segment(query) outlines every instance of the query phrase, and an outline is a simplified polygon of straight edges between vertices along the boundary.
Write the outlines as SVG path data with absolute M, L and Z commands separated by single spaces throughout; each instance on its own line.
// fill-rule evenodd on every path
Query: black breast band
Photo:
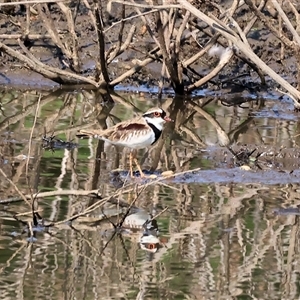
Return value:
M 155 135 L 155 139 L 153 143 L 150 145 L 152 145 L 158 140 L 161 135 L 162 131 L 160 130 L 154 125 L 150 123 L 147 124 L 151 127 L 151 128 L 153 131 Z

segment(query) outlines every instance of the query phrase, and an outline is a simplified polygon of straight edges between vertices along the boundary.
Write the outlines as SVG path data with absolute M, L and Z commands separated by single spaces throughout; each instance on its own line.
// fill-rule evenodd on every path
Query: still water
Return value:
M 0 124 L 0 165 L 1 169 L 0 208 L 0 299 L 296 299 L 300 296 L 299 287 L 300 258 L 299 253 L 299 188 L 300 178 L 298 162 L 299 127 L 298 116 L 292 112 L 292 105 L 280 101 L 256 99 L 237 106 L 225 105 L 221 99 L 197 98 L 190 102 L 166 97 L 160 104 L 154 96 L 121 93 L 112 95 L 115 105 L 109 105 L 101 95 L 86 91 L 72 92 L 4 91 L 0 92 L 1 109 Z M 156 179 L 127 179 L 128 164 L 126 151 L 96 140 L 80 140 L 75 137 L 78 128 L 104 128 L 137 115 L 156 105 L 161 105 L 175 121 L 167 125 L 162 137 L 153 148 L 139 151 L 138 158 L 145 170 L 155 170 Z M 125 209 L 134 200 L 134 208 L 156 217 L 159 234 L 154 242 L 142 244 L 145 229 L 121 230 L 110 240 L 114 227 L 120 220 L 120 208 L 105 200 L 102 207 L 100 195 L 105 199 L 110 196 Z M 228 142 L 235 147 L 249 150 L 258 149 L 253 156 L 264 151 L 273 152 L 269 155 L 256 155 L 259 162 L 245 159 L 237 161 L 224 145 Z M 35 199 L 34 207 L 38 212 L 32 220 L 32 200 L 10 201 L 19 197 L 17 189 L 25 195 L 40 193 Z M 51 136 L 55 136 L 60 144 L 52 150 L 42 148 Z M 174 170 L 175 176 L 163 179 L 161 173 L 167 170 Z M 42 221 L 38 218 L 43 218 L 45 224 L 36 227 L 32 222 Z M 67 148 L 63 141 L 70 142 Z

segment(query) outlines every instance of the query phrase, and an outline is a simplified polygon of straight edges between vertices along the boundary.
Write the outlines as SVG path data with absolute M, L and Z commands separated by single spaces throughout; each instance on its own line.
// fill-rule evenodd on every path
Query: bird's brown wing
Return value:
M 127 124 L 118 124 L 118 126 L 116 126 L 116 130 L 112 131 L 111 134 L 106 136 L 106 138 L 112 141 L 125 141 L 133 137 L 134 136 L 139 136 L 139 135 L 144 133 L 149 130 L 151 130 L 148 126 L 147 124 L 137 123 L 129 123 Z
M 101 138 L 109 140 L 113 142 L 122 140 L 126 140 L 126 136 L 133 135 L 137 135 L 148 130 L 151 130 L 147 124 L 147 123 L 142 117 L 139 117 L 126 121 L 121 122 L 105 130 L 95 129 L 85 129 L 79 130 L 76 136 L 82 138 L 92 137 L 101 139 Z

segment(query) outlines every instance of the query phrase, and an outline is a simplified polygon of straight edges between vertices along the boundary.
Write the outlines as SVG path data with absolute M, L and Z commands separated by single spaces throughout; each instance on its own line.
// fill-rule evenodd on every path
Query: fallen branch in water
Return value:
M 5 199 L 0 200 L 0 204 L 4 204 L 21 201 L 22 200 L 27 201 L 32 197 L 35 199 L 50 197 L 57 196 L 67 196 L 71 195 L 78 196 L 95 196 L 101 197 L 97 188 L 93 190 L 62 190 L 46 192 L 41 192 L 33 194 L 27 194 L 25 195 L 19 192 L 20 197 L 16 197 Z M 158 178 L 149 182 L 142 184 L 137 185 L 133 183 L 129 183 L 129 185 L 125 186 L 116 191 L 113 195 L 103 198 L 100 200 L 105 202 L 112 198 L 116 198 L 117 196 L 131 192 L 135 190 L 139 191 L 139 190 L 155 184 L 168 179 L 173 178 L 198 171 L 202 169 L 200 168 L 190 170 L 181 172 Z M 89 208 L 93 208 L 96 203 Z M 0 172 L 4 173 L 0 168 Z
M 35 198 L 43 198 L 57 196 L 71 195 L 80 196 L 87 196 L 93 194 L 98 194 L 98 190 L 91 190 L 87 191 L 81 190 L 57 190 L 59 191 L 44 192 L 36 193 L 32 195 L 28 194 L 25 195 L 20 192 L 20 197 L 16 197 L 0 200 L 0 204 L 5 204 L 9 203 L 18 202 L 22 200 L 22 199 L 25 201 L 32 198 L 30 197 L 32 196 Z M 3 172 L 0 168 L 0 172 L 2 173 Z M 25 198 L 26 200 L 23 199 Z

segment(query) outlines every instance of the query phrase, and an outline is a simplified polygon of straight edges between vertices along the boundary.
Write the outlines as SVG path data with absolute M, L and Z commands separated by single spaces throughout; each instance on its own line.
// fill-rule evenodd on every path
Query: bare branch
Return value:
M 8 2 L 0 3 L 0 7 L 3 6 L 12 6 L 24 4 L 35 4 L 50 3 L 67 2 L 70 0 L 30 0 L 28 1 L 24 1 L 12 2 Z
M 94 0 L 94 5 L 96 22 L 96 26 L 98 38 L 99 54 L 99 61 L 101 68 L 101 73 L 103 77 L 105 82 L 108 84 L 110 80 L 108 73 L 105 55 L 105 43 L 104 39 L 105 37 L 104 35 L 103 28 L 102 11 L 101 2 Z M 98 78 L 95 79 L 98 80 Z
M 271 31 L 275 36 L 279 39 L 287 46 L 292 48 L 293 46 L 293 42 L 288 39 L 283 33 L 276 29 L 262 12 L 254 5 L 253 0 L 245 0 L 245 2 L 255 13 L 258 17 Z
M 289 19 L 285 13 L 282 9 L 278 2 L 275 0 L 271 0 L 272 3 L 285 23 L 287 27 L 290 31 L 292 34 L 294 39 L 298 44 L 300 47 L 300 37 L 296 30 L 291 23 Z
M 70 8 L 65 5 L 66 4 L 61 3 L 57 3 L 58 5 L 65 15 L 67 20 L 67 24 L 72 38 L 72 46 L 70 50 L 71 51 L 72 67 L 73 65 L 75 71 L 78 72 L 80 71 L 78 53 L 78 42 L 77 35 L 75 31 L 75 26 L 73 17 Z
M 132 6 L 140 8 L 144 8 L 153 9 L 162 10 L 174 8 L 181 8 L 181 6 L 179 5 L 167 4 L 169 5 L 152 5 L 140 4 L 133 2 L 129 2 L 121 0 L 110 0 L 110 2 L 118 3 L 128 5 L 128 6 Z
M 24 52 L 28 55 L 26 56 L 15 50 L 5 45 L 0 42 L 0 49 L 14 57 L 18 58 L 21 61 L 29 65 L 32 69 L 48 78 L 49 78 L 59 83 L 76 83 L 74 84 L 83 83 L 89 83 L 94 86 L 99 87 L 101 83 L 97 83 L 91 79 L 72 73 L 62 70 L 48 66 L 42 63 L 31 54 L 29 50 L 25 47 L 23 43 L 19 40 L 19 44 Z
M 177 0 L 184 8 L 188 10 L 193 14 L 198 17 L 212 27 L 230 41 L 246 56 L 254 63 L 262 69 L 266 73 L 271 77 L 289 92 L 293 97 L 295 109 L 299 109 L 300 107 L 298 100 L 300 100 L 300 92 L 279 75 L 255 54 L 249 46 L 244 44 L 228 26 L 220 26 L 213 20 L 200 11 L 198 10 L 185 0 Z M 247 2 L 250 0 L 244 0 Z M 294 99 L 298 99 L 296 102 Z

